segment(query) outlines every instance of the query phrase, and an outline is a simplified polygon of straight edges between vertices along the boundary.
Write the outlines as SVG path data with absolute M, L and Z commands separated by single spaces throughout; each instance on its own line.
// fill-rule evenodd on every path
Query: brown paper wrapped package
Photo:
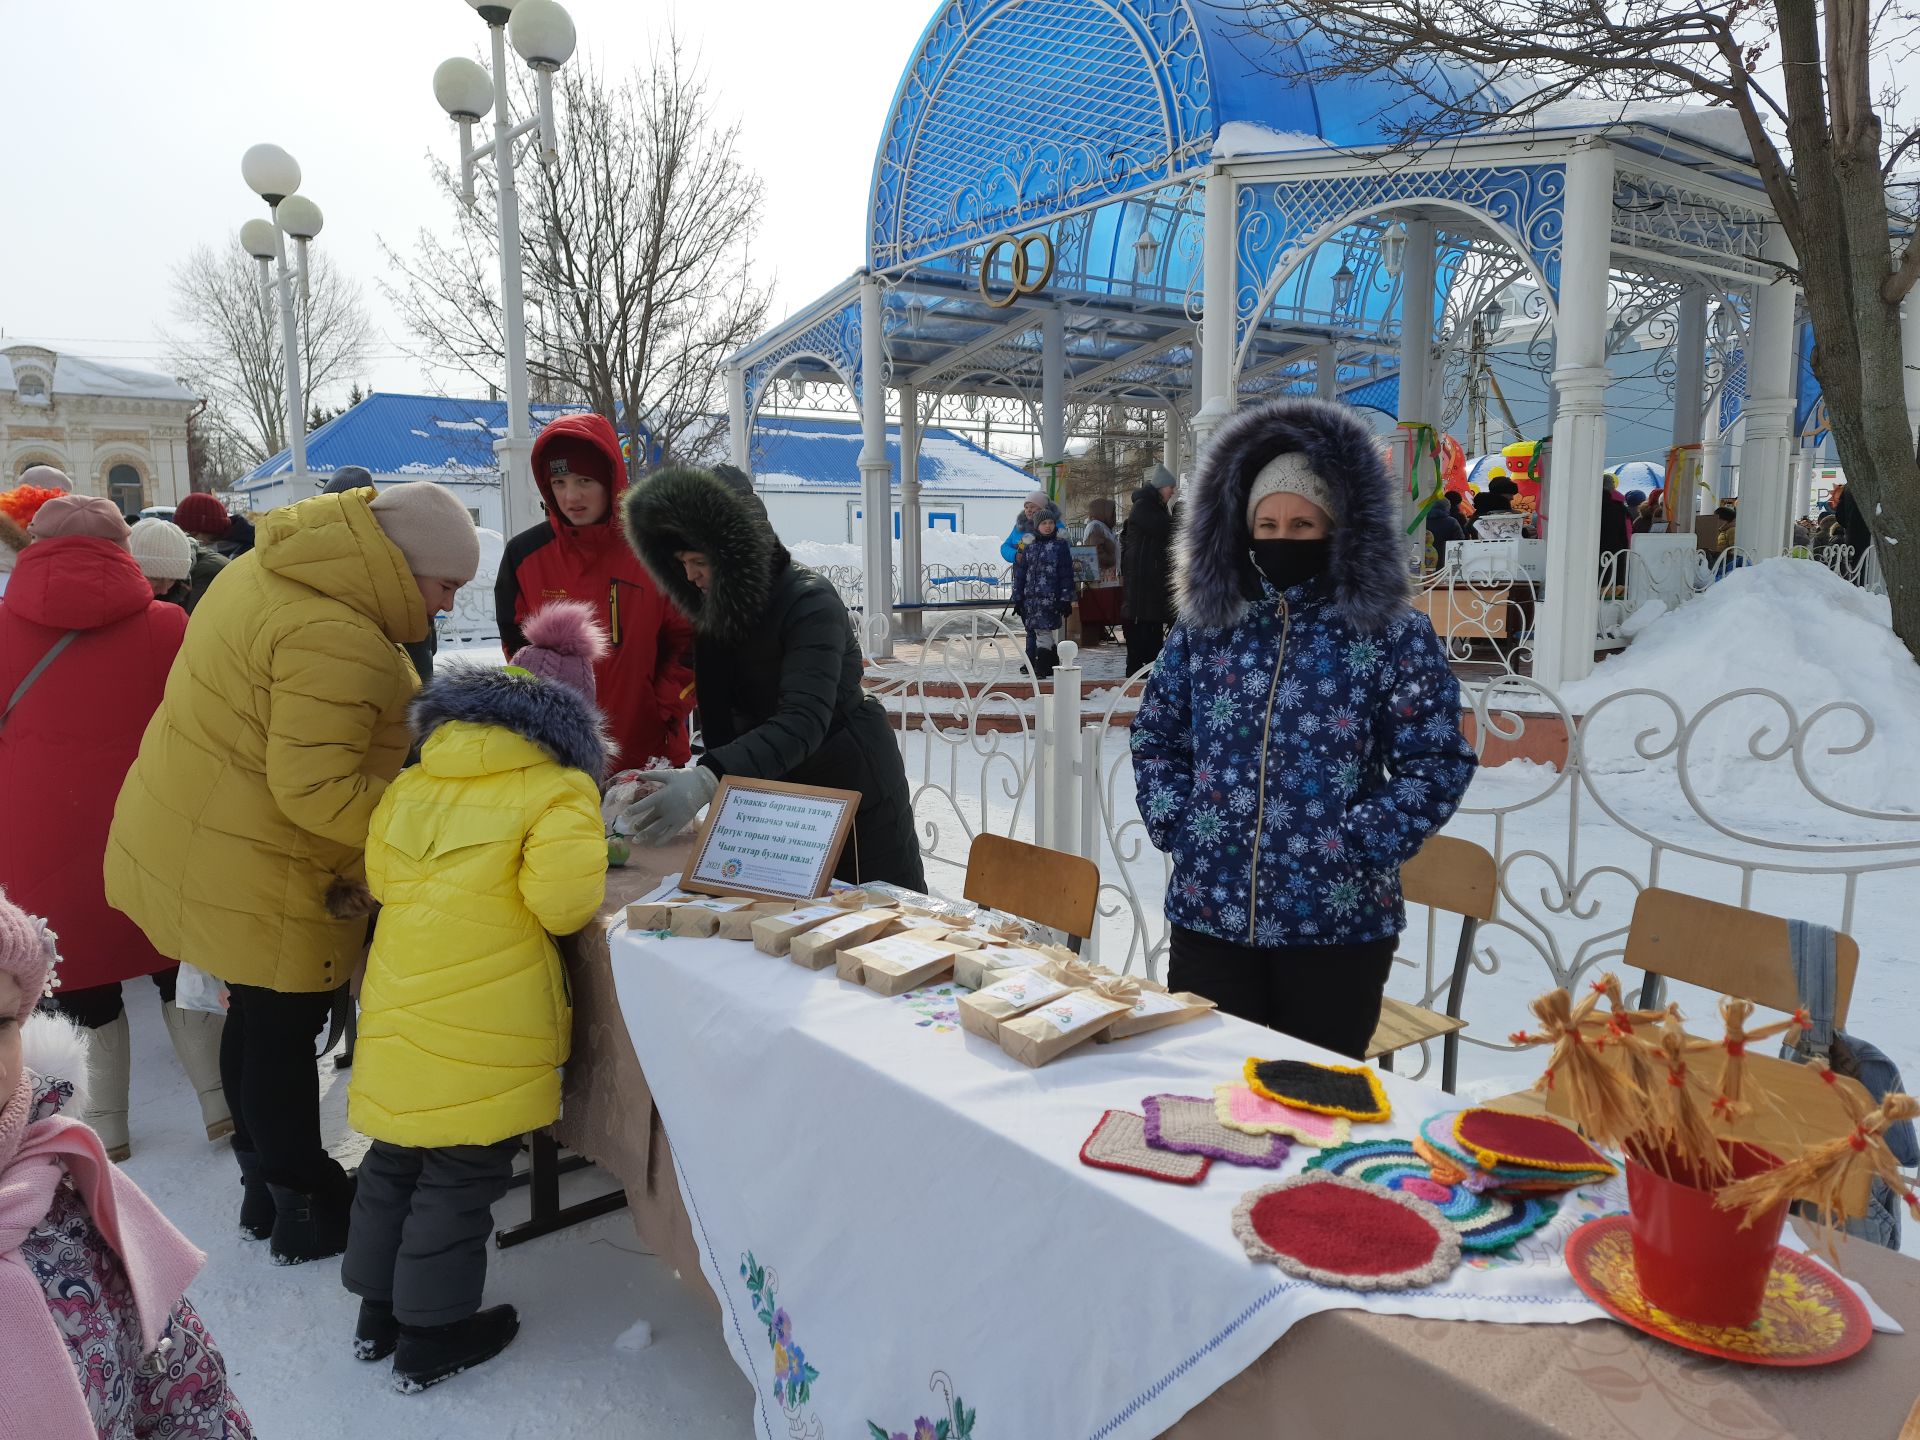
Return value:
M 674 936 L 688 938 L 709 938 L 716 934 L 723 914 L 749 910 L 756 902 L 748 897 L 715 897 L 706 898 L 674 908 L 667 927 Z
M 705 897 L 677 889 L 654 901 L 635 902 L 627 907 L 627 924 L 629 929 L 641 931 L 668 929 L 674 909 Z
M 963 1029 L 997 1043 L 1002 1022 L 1067 993 L 1069 988 L 1048 973 L 1043 966 L 1022 971 L 1006 972 L 996 977 L 992 984 L 973 994 L 960 996 L 956 1002 Z M 1028 982 L 1026 995 L 1015 998 L 1003 992 L 995 994 L 995 986 L 1025 978 Z
M 894 996 L 933 982 L 951 972 L 958 951 L 943 941 L 916 934 L 879 940 L 857 948 L 861 966 L 861 984 L 881 995 Z
M 756 950 L 775 956 L 787 956 L 794 940 L 801 934 L 830 920 L 840 918 L 846 913 L 829 903 L 815 903 L 800 908 L 789 907 L 779 913 L 756 919 L 749 927 Z
M 752 927 L 757 921 L 771 916 L 792 913 L 791 903 L 784 901 L 757 901 L 742 909 L 721 914 L 716 934 L 718 938 L 739 941 L 749 941 L 753 938 Z
M 975 990 L 982 989 L 995 978 L 1023 969 L 1049 967 L 1053 964 L 1049 955 L 1037 948 L 1010 946 L 1002 943 L 958 957 L 956 961 L 955 979 L 957 983 Z M 953 937 L 949 937 L 949 943 L 956 943 Z
M 846 947 L 855 946 L 880 937 L 899 920 L 892 910 L 870 910 L 844 915 L 807 931 L 793 939 L 789 957 L 793 963 L 817 971 L 833 964 Z
M 1096 1043 L 1108 1043 L 1135 1035 L 1197 1019 L 1216 1008 L 1215 1002 L 1193 992 L 1171 992 L 1149 980 L 1139 979 L 1140 997 L 1134 1009 L 1096 1037 Z
M 1002 1050 L 1012 1058 L 1031 1067 L 1041 1067 L 1073 1047 L 1091 1039 L 1128 1012 L 1139 995 L 1137 985 L 1129 980 L 1102 980 L 1094 988 L 1072 991 L 1000 1024 L 998 1039 Z M 1065 1029 L 1056 1024 L 1053 1016 L 1064 1013 L 1073 1017 Z

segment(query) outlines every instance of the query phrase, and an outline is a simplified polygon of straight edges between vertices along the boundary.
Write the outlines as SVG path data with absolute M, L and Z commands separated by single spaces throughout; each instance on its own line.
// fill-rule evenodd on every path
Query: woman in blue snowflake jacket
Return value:
M 1399 500 L 1373 436 L 1343 407 L 1293 399 L 1246 411 L 1220 430 L 1191 485 L 1173 559 L 1180 616 L 1149 680 L 1131 735 L 1138 800 L 1152 842 L 1173 857 L 1165 907 L 1171 928 L 1169 984 L 1209 996 L 1227 1011 L 1355 1058 L 1362 1058 L 1375 1027 L 1404 912 L 1397 870 L 1454 814 L 1477 763 L 1459 724 L 1459 688 L 1428 619 L 1410 607 Z

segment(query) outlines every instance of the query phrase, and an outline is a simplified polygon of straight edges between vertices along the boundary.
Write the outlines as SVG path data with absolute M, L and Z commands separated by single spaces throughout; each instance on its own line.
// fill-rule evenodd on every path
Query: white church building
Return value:
M 109 497 L 127 514 L 153 505 L 174 505 L 190 491 L 186 425 L 200 398 L 173 377 L 29 344 L 0 346 L 0 488 L 11 487 L 25 469 L 45 463 L 68 474 L 77 493 Z

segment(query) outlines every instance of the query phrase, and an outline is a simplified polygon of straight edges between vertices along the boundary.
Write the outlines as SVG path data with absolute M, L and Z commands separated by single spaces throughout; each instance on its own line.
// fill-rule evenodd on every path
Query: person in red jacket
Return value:
M 613 425 L 599 414 L 564 415 L 546 426 L 536 439 L 532 455 L 534 475 L 546 507 L 547 520 L 514 536 L 506 548 L 495 584 L 495 609 L 504 651 L 509 657 L 525 644 L 520 622 L 555 598 L 590 602 L 609 640 L 608 653 L 594 665 L 595 683 L 613 740 L 612 770 L 642 765 L 659 755 L 684 768 L 691 758 L 687 718 L 696 704 L 690 658 L 694 639 L 690 623 L 661 594 L 626 542 L 617 522 L 617 505 L 627 483 L 626 466 Z
M 199 1095 L 208 1138 L 217 1139 L 233 1129 L 218 1070 L 222 1017 L 174 1005 L 175 964 L 158 953 L 135 923 L 106 904 L 102 867 L 116 798 L 159 702 L 189 619 L 182 608 L 159 601 L 128 549 L 129 528 L 113 503 L 100 497 L 60 496 L 41 506 L 0 607 L 0 709 L 18 697 L 0 725 L 0 788 L 9 815 L 32 820 L 0 824 L 0 886 L 22 908 L 44 917 L 58 935 L 63 955 L 55 1006 L 90 1032 L 88 1120 L 116 1160 L 129 1154 L 130 1037 L 121 992 L 122 981 L 151 974 L 161 992 L 166 1028 Z

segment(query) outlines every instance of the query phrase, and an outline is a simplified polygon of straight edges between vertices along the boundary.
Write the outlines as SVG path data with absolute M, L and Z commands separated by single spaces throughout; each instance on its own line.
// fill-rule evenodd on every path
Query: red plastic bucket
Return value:
M 1744 1327 L 1757 1320 L 1787 1210 L 1785 1200 L 1757 1216 L 1751 1225 L 1741 1229 L 1745 1211 L 1718 1209 L 1713 1201 L 1716 1182 L 1706 1180 L 1671 1152 L 1651 1154 L 1629 1150 L 1626 1166 L 1635 1267 L 1642 1292 L 1648 1301 L 1675 1318 L 1715 1326 Z M 1721 1141 L 1733 1165 L 1732 1179 L 1743 1179 L 1781 1165 L 1779 1157 L 1749 1143 Z

